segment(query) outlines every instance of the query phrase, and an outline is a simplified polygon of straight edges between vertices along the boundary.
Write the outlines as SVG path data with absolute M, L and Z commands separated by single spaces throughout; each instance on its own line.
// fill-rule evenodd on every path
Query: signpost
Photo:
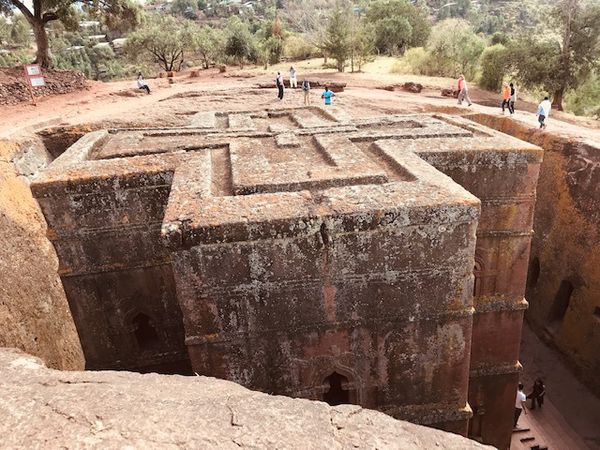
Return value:
M 36 64 L 31 64 L 27 65 L 24 65 L 25 74 L 28 81 L 27 85 L 31 96 L 32 102 L 34 106 L 36 105 L 34 93 L 33 88 L 37 87 L 41 87 L 45 86 L 45 80 L 41 70 L 40 66 Z

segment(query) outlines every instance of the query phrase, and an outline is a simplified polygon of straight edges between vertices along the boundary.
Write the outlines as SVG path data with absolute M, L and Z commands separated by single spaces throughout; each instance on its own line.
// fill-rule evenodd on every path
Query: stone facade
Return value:
M 49 233 L 61 260 L 60 271 L 90 368 L 120 368 L 187 371 L 188 360 L 194 372 L 231 380 L 264 392 L 343 403 L 355 403 L 406 419 L 466 435 L 471 414 L 470 434 L 501 449 L 509 447 L 511 419 L 519 367 L 518 353 L 535 192 L 541 154 L 538 148 L 464 120 L 447 116 L 393 116 L 356 119 L 337 109 L 297 108 L 229 113 L 197 113 L 188 128 L 100 131 L 86 135 L 52 164 L 32 186 L 48 222 Z

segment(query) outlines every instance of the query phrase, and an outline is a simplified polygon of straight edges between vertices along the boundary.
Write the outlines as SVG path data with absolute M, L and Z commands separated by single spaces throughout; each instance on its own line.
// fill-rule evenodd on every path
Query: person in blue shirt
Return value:
M 324 99 L 324 104 L 327 105 L 331 105 L 332 103 L 332 98 L 334 95 L 334 93 L 333 92 L 329 90 L 327 86 L 325 86 L 325 89 L 321 97 L 322 98 Z

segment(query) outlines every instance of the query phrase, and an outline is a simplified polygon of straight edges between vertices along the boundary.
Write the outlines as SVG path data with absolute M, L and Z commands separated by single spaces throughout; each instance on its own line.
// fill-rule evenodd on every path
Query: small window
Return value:
M 595 307 L 593 314 L 599 321 L 600 319 L 600 306 L 596 306 L 598 307 Z
M 475 261 L 475 263 L 473 271 L 474 278 L 473 291 L 473 296 L 476 297 L 481 295 L 482 291 L 482 285 L 481 287 L 482 281 L 481 277 L 482 275 L 482 266 L 480 262 L 479 261 Z
M 550 321 L 555 322 L 562 321 L 569 307 L 574 288 L 573 284 L 567 280 L 563 280 L 560 285 L 555 297 L 550 314 Z
M 540 274 L 540 262 L 538 257 L 534 257 L 531 261 L 529 266 L 527 282 L 527 286 L 531 288 L 531 287 L 535 287 L 538 281 Z
M 147 350 L 156 347 L 159 343 L 159 338 L 156 329 L 152 320 L 148 315 L 139 312 L 132 320 L 133 328 L 138 347 L 142 350 Z

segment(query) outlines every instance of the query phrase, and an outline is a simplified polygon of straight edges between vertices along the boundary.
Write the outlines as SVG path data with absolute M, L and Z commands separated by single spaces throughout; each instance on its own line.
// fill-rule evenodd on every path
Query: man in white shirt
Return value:
M 518 386 L 518 391 L 516 397 L 514 417 L 514 428 L 517 428 L 518 421 L 522 411 L 524 410 L 527 415 L 527 411 L 525 407 L 527 397 L 525 393 L 523 392 L 524 386 L 521 382 Z
M 551 103 L 548 96 L 546 96 L 543 101 L 539 104 L 537 113 L 539 124 L 540 122 L 540 129 L 545 129 L 546 127 L 545 119 L 549 116 L 551 108 Z

